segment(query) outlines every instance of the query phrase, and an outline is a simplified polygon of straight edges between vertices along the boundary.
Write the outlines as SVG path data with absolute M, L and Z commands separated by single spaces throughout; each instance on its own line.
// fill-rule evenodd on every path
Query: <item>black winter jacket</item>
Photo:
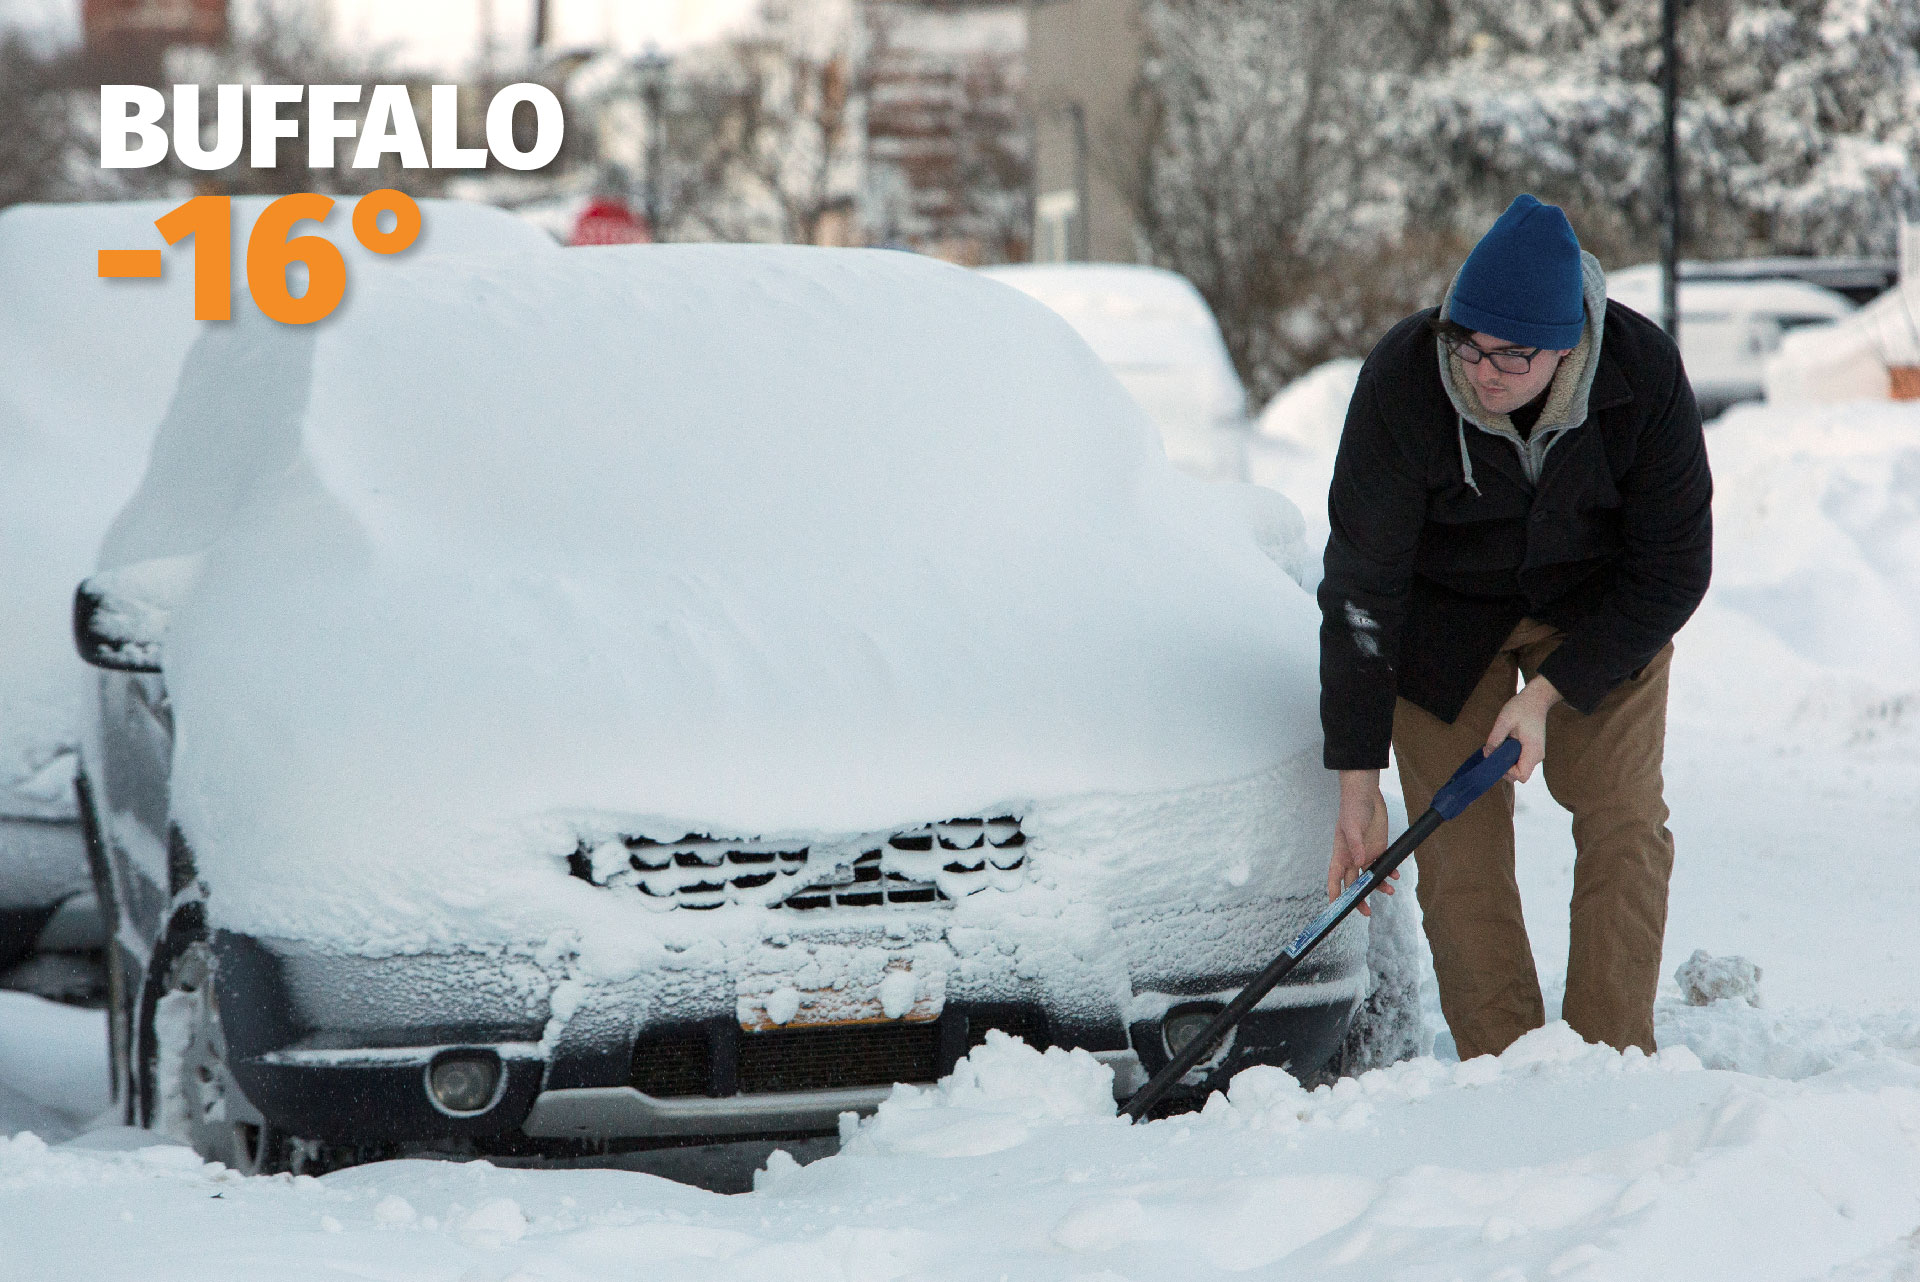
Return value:
M 1711 560 L 1711 482 L 1699 415 L 1675 345 L 1651 320 L 1610 301 L 1585 422 L 1558 439 L 1547 453 L 1537 488 L 1529 483 L 1514 444 L 1470 424 L 1464 429 L 1478 493 L 1463 475 L 1459 418 L 1441 380 L 1430 310 L 1402 321 L 1377 343 L 1362 368 L 1343 429 L 1329 496 L 1330 533 L 1320 588 L 1322 717 L 1328 769 L 1375 769 L 1386 765 L 1396 694 L 1451 723 L 1512 629 L 1524 616 L 1550 623 L 1568 635 L 1540 669 L 1573 708 L 1589 714 L 1610 690 L 1645 666 L 1691 615 L 1707 589 Z

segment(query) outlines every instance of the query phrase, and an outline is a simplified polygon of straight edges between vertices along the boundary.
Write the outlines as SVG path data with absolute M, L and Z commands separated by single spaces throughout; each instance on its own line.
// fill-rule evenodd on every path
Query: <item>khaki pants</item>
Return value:
M 1564 1019 L 1587 1040 L 1654 1051 L 1652 1005 L 1658 978 L 1673 850 L 1661 773 L 1671 644 L 1634 678 L 1612 691 L 1590 716 L 1559 703 L 1548 714 L 1544 775 L 1553 798 L 1571 813 L 1576 857 Z M 1515 872 L 1512 784 L 1503 780 L 1459 816 L 1440 827 L 1416 852 L 1419 900 L 1436 970 L 1442 1009 L 1463 1059 L 1501 1051 L 1520 1035 L 1544 1023 L 1543 1001 L 1524 923 Z M 1397 702 L 1392 740 L 1409 815 L 1419 815 L 1466 756 L 1482 747 L 1519 676 L 1530 679 L 1565 636 L 1549 625 L 1526 618 L 1512 632 L 1456 720 L 1449 725 L 1403 699 Z

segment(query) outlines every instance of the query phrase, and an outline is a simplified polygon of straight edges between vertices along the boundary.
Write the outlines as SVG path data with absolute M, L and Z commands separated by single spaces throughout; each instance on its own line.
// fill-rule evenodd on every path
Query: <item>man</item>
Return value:
M 1386 814 L 1377 781 L 1392 742 L 1409 815 L 1418 815 L 1468 754 L 1517 737 L 1523 754 L 1506 780 L 1428 839 L 1416 854 L 1419 899 L 1446 1017 L 1462 1059 L 1497 1052 L 1545 1019 L 1514 872 L 1513 787 L 1543 763 L 1550 792 L 1571 813 L 1576 859 L 1564 1017 L 1585 1039 L 1650 1052 L 1672 850 L 1661 773 L 1671 638 L 1697 607 L 1710 578 L 1710 480 L 1699 415 L 1675 345 L 1652 321 L 1606 298 L 1603 269 L 1581 249 L 1561 209 L 1520 195 L 1467 257 L 1441 307 L 1402 320 L 1374 348 L 1361 371 L 1345 423 L 1329 497 L 1331 530 L 1319 594 L 1325 766 L 1340 773 L 1341 801 L 1327 887 L 1335 895 L 1386 847 Z

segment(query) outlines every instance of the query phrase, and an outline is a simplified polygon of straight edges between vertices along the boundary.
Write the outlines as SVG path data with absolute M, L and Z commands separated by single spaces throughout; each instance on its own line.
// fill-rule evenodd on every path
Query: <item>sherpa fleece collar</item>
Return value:
M 1529 438 L 1523 440 L 1507 414 L 1495 414 L 1483 406 L 1465 373 L 1464 364 L 1445 341 L 1435 338 L 1441 380 L 1458 415 L 1462 457 L 1468 483 L 1475 488 L 1465 444 L 1464 424 L 1469 421 L 1488 433 L 1510 440 L 1517 449 L 1529 481 L 1537 484 L 1547 451 L 1563 432 L 1579 426 L 1586 421 L 1591 390 L 1599 365 L 1607 301 L 1605 273 L 1595 256 L 1582 250 L 1581 258 L 1586 325 L 1580 341 L 1562 361 L 1549 388 L 1547 400 Z M 1438 315 L 1444 321 L 1448 316 L 1458 278 L 1457 272 Z

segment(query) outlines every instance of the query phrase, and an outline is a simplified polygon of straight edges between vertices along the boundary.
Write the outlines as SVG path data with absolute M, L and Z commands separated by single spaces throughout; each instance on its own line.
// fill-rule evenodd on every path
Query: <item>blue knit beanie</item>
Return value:
M 1526 194 L 1518 196 L 1475 246 L 1458 275 L 1447 309 L 1447 320 L 1512 343 L 1554 350 L 1572 349 L 1579 343 L 1585 326 L 1581 249 L 1563 210 Z

